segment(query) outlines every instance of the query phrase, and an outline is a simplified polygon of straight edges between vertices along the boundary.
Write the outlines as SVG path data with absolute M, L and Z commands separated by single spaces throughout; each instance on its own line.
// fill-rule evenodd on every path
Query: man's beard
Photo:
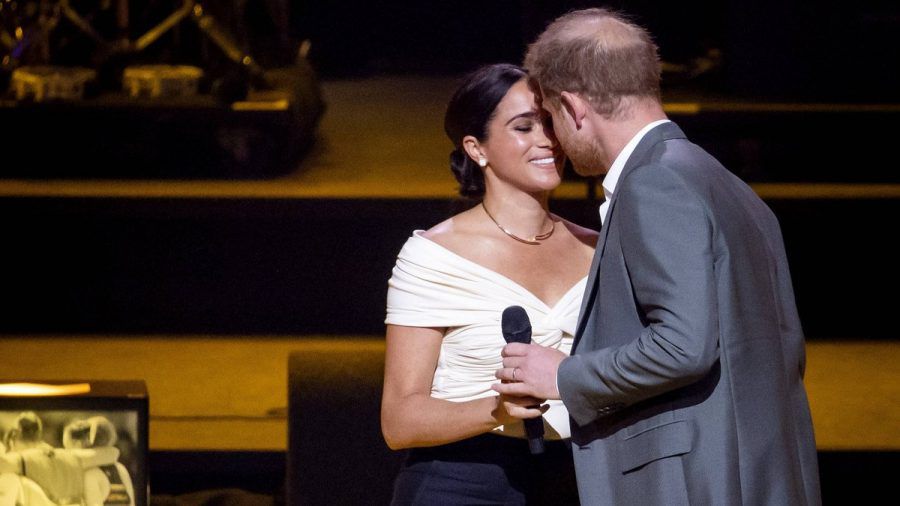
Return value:
M 576 141 L 563 146 L 564 151 L 578 174 L 584 176 L 595 176 L 607 173 L 609 167 L 604 162 L 603 150 L 596 141 L 592 141 L 580 142 Z

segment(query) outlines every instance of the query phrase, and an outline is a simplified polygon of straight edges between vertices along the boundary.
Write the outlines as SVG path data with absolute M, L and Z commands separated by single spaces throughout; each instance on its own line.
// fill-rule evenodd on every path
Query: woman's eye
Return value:
M 515 126 L 515 130 L 517 131 L 526 133 L 531 131 L 533 127 L 530 123 L 528 124 L 523 124 Z

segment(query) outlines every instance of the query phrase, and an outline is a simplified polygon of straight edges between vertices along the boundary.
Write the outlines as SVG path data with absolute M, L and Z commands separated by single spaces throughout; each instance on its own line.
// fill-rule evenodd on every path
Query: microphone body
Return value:
M 517 342 L 527 344 L 531 343 L 532 328 L 526 311 L 520 306 L 509 306 L 503 311 L 501 319 L 501 326 L 503 337 L 507 343 Z M 531 454 L 544 454 L 544 429 L 542 417 L 523 420 L 525 430 Z

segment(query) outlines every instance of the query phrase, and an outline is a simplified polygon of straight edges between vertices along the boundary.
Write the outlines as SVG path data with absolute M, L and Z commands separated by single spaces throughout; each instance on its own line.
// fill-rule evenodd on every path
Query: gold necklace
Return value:
M 526 244 L 535 245 L 539 245 L 541 241 L 550 237 L 553 233 L 555 229 L 555 221 L 551 220 L 551 225 L 550 230 L 542 234 L 536 235 L 529 239 L 519 237 L 500 225 L 487 209 L 483 201 L 482 200 L 481 205 L 487 215 L 500 230 L 513 239 Z M 549 213 L 547 213 L 548 219 L 549 217 Z

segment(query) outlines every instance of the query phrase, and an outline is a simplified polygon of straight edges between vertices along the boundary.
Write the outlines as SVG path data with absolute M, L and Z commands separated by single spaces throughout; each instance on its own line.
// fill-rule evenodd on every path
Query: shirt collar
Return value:
M 605 199 L 599 208 L 601 224 L 605 223 L 606 216 L 610 201 L 613 195 L 619 178 L 624 167 L 634 150 L 643 138 L 650 130 L 659 125 L 671 121 L 667 119 L 662 119 L 650 123 L 646 125 L 636 134 L 632 138 L 625 146 L 613 162 L 603 180 L 602 185 Z
M 652 129 L 659 125 L 671 121 L 667 119 L 662 119 L 650 123 L 645 126 L 636 134 L 632 138 L 625 146 L 613 162 L 603 180 L 602 185 L 604 192 L 604 197 L 608 200 L 612 197 L 619 178 L 624 167 L 634 150 L 646 134 Z

